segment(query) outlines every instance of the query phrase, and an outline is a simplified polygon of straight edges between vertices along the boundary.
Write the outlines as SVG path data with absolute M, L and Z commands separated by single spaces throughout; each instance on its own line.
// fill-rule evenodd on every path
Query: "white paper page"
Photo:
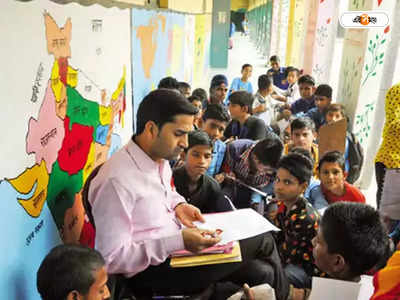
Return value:
M 370 299 L 373 294 L 374 290 L 373 281 L 373 276 L 362 275 L 360 283 L 361 283 L 361 288 L 358 296 L 358 300 L 361 300 Z
M 199 228 L 213 230 L 220 229 L 223 231 L 221 235 L 222 240 L 221 240 L 220 244 L 225 244 L 232 241 L 236 241 L 255 236 L 268 231 L 279 231 L 279 229 L 272 224 L 265 218 L 252 209 L 249 208 L 245 209 L 240 209 L 228 212 L 211 214 L 204 214 L 205 223 L 195 222 L 193 223 Z
M 312 290 L 310 295 L 309 300 L 344 300 L 357 300 L 361 285 L 360 283 L 325 278 L 313 277 L 312 280 Z

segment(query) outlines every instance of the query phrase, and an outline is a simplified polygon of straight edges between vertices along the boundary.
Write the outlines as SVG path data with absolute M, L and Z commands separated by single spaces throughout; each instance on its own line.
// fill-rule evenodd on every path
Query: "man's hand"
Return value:
M 175 208 L 175 212 L 176 216 L 184 226 L 192 228 L 197 227 L 192 223 L 195 221 L 205 222 L 205 221 L 199 209 L 196 207 L 190 204 L 184 203 L 180 203 L 182 204 L 178 204 Z
M 200 229 L 196 228 L 186 228 L 182 230 L 182 234 L 184 242 L 185 249 L 192 252 L 199 252 L 204 249 L 212 246 L 219 242 L 221 238 L 215 235 L 215 231 L 205 230 Z

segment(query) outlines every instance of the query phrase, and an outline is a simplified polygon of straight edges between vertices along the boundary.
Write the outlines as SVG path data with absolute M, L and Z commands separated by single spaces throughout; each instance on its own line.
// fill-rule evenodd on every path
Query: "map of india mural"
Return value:
M 115 126 L 124 127 L 124 115 L 126 107 L 126 67 L 121 68 L 120 79 L 114 83 L 115 89 L 109 96 L 103 89 L 101 99 L 86 99 L 76 88 L 82 72 L 77 66 L 70 65 L 70 59 L 74 55 L 70 45 L 73 38 L 73 21 L 69 18 L 62 27 L 58 25 L 49 12 L 44 12 L 43 17 L 45 29 L 45 38 L 41 41 L 47 46 L 48 58 L 54 60 L 51 72 L 42 74 L 43 79 L 41 83 L 45 91 L 43 99 L 36 99 L 40 108 L 37 115 L 32 115 L 26 125 L 26 154 L 34 157 L 34 165 L 26 166 L 25 170 L 10 178 L 0 177 L 0 210 L 2 214 L 0 225 L 4 232 L 2 248 L 5 252 L 0 259 L 0 269 L 9 271 L 13 276 L 4 276 L 0 288 L 14 299 L 38 299 L 35 282 L 37 268 L 45 253 L 55 245 L 62 242 L 78 242 L 81 237 L 82 227 L 87 226 L 81 196 L 82 188 L 91 171 L 98 165 L 106 161 L 121 145 L 121 138 L 115 131 Z

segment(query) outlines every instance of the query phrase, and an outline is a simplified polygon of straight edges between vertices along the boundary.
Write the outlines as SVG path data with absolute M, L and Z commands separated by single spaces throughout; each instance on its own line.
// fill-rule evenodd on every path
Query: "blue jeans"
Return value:
M 312 278 L 309 276 L 307 274 L 301 267 L 291 264 L 289 264 L 285 266 L 284 270 L 288 279 L 289 283 L 293 285 L 296 288 L 309 288 L 310 290 L 311 286 Z

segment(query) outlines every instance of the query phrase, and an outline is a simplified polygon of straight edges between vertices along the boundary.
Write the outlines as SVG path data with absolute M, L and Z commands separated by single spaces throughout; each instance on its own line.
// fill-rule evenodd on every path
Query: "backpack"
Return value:
M 347 177 L 346 181 L 352 184 L 360 177 L 360 175 L 364 160 L 364 152 L 362 147 L 356 136 L 353 133 L 347 132 L 346 136 L 349 143 L 348 148 L 349 173 Z

